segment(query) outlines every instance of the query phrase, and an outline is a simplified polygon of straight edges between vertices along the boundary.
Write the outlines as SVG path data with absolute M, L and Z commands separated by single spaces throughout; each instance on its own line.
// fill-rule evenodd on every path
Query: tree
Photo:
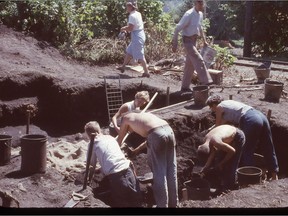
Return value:
M 256 0 L 253 4 L 253 13 L 252 49 L 253 54 L 258 54 L 258 56 L 266 57 L 269 56 L 273 57 L 283 55 L 287 56 L 288 50 L 287 46 L 288 36 L 288 10 L 287 12 L 288 2 L 286 1 L 266 1 L 256 2 Z

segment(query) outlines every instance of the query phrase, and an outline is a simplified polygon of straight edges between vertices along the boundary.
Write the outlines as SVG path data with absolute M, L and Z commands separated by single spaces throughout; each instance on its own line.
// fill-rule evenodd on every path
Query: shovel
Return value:
M 77 205 L 80 201 L 86 200 L 88 196 L 85 196 L 79 193 L 77 193 L 73 191 L 72 196 L 72 198 L 63 206 L 66 208 L 72 208 Z

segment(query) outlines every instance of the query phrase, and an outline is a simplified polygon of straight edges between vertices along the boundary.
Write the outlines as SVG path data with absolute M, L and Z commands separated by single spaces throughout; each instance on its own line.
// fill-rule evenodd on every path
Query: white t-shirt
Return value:
M 144 26 L 141 13 L 135 10 L 131 12 L 128 19 L 128 24 L 132 24 L 134 26 L 132 31 L 139 30 L 145 29 L 144 28 Z
M 126 159 L 125 156 L 121 150 L 119 145 L 115 138 L 109 135 L 99 135 L 99 136 L 95 138 L 90 164 L 91 165 L 95 168 L 98 159 L 101 169 L 104 175 L 108 175 L 110 174 L 119 172 L 128 168 L 130 164 L 130 160 Z

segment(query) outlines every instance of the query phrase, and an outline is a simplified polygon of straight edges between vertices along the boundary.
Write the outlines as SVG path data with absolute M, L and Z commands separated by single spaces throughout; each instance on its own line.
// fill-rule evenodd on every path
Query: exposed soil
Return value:
M 108 116 L 103 76 L 119 75 L 123 94 L 123 101 L 132 100 L 136 92 L 140 90 L 149 90 L 151 98 L 158 91 L 157 97 L 149 110 L 167 120 L 175 132 L 177 143 L 179 198 L 182 200 L 183 183 L 195 175 L 202 162 L 196 159 L 195 150 L 202 141 L 205 130 L 213 124 L 214 118 L 207 107 L 196 106 L 190 94 L 183 94 L 179 93 L 182 74 L 178 72 L 171 72 L 170 75 L 158 73 L 152 73 L 150 78 L 141 78 L 141 73 L 134 71 L 126 71 L 123 75 L 116 70 L 115 65 L 103 66 L 92 66 L 63 57 L 58 50 L 43 42 L 0 25 L 0 134 L 8 134 L 12 136 L 12 156 L 9 164 L 0 167 L 0 190 L 13 198 L 7 211 L 17 212 L 17 206 L 24 213 L 33 210 L 37 212 L 44 208 L 57 209 L 57 213 L 71 210 L 61 208 L 68 202 L 73 191 L 82 191 L 85 168 L 71 170 L 64 174 L 49 163 L 44 174 L 25 175 L 21 174 L 20 137 L 26 133 L 26 117 L 23 105 L 31 104 L 38 108 L 35 117 L 31 118 L 29 134 L 45 134 L 48 138 L 48 150 L 63 141 L 77 145 L 88 142 L 83 132 L 84 124 L 91 120 L 97 120 L 103 127 L 104 131 L 108 134 Z M 271 182 L 265 181 L 261 183 L 230 192 L 217 197 L 211 195 L 209 200 L 201 201 L 195 200 L 181 201 L 179 211 L 195 213 L 195 209 L 189 208 L 245 208 L 249 209 L 262 208 L 266 211 L 277 212 L 288 206 L 287 193 L 288 160 L 286 155 L 288 134 L 287 88 L 288 82 L 287 66 L 272 64 L 278 69 L 272 70 L 271 77 L 284 83 L 284 89 L 279 103 L 264 100 L 264 84 L 258 84 L 253 68 L 261 62 L 238 61 L 232 68 L 223 71 L 223 84 L 219 86 L 213 86 L 209 89 L 209 93 L 218 93 L 228 99 L 230 95 L 235 99 L 251 105 L 267 114 L 268 110 L 272 110 L 271 123 L 273 138 L 280 167 L 279 180 Z M 94 178 L 92 183 L 82 193 L 89 196 L 86 201 L 81 201 L 75 208 L 85 209 L 109 207 L 109 188 L 102 174 L 98 173 Z M 143 175 L 150 171 L 146 161 L 145 151 L 132 159 L 138 175 Z M 142 188 L 145 199 L 144 207 L 150 207 L 154 205 L 150 189 L 143 184 Z M 134 134 L 128 137 L 127 144 L 133 146 L 140 143 L 141 137 Z M 169 89 L 169 109 L 160 109 L 168 104 L 166 95 Z M 2 206 L 8 205 L 2 196 Z M 195 165 L 193 170 L 193 161 Z

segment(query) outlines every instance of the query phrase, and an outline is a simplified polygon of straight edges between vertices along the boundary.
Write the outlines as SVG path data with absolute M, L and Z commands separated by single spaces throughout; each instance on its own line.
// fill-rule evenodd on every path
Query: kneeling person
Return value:
M 220 157 L 220 163 L 215 164 L 215 168 L 219 170 L 221 178 L 223 190 L 234 189 L 235 185 L 236 177 L 236 170 L 238 167 L 242 151 L 242 148 L 245 142 L 245 136 L 243 132 L 239 129 L 233 126 L 229 125 L 221 125 L 214 128 L 205 136 L 205 143 L 199 146 L 197 152 L 199 157 L 205 155 L 209 155 L 206 163 L 200 173 L 205 173 L 208 169 L 215 162 L 216 154 Z
M 115 138 L 109 135 L 104 135 L 101 131 L 99 124 L 95 121 L 90 121 L 85 126 L 85 131 L 89 138 L 91 138 L 92 133 L 96 134 L 94 143 L 93 148 L 90 165 L 93 166 L 91 174 L 88 178 L 92 179 L 94 171 L 96 167 L 97 159 L 98 159 L 102 171 L 104 175 L 108 177 L 110 183 L 110 187 L 113 200 L 113 204 L 112 207 L 141 207 L 141 194 L 138 180 L 137 179 L 130 160 L 126 159 L 117 142 Z

